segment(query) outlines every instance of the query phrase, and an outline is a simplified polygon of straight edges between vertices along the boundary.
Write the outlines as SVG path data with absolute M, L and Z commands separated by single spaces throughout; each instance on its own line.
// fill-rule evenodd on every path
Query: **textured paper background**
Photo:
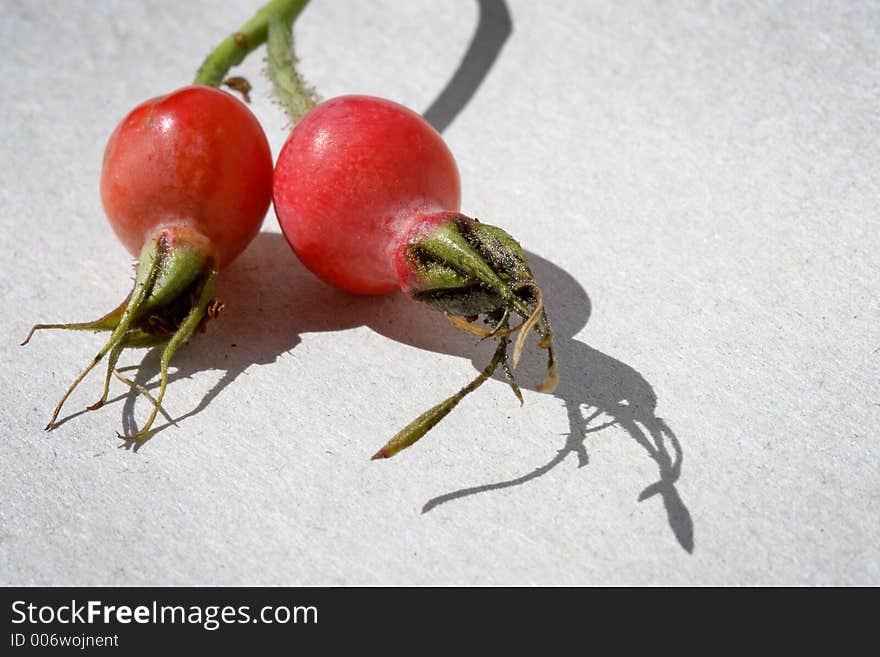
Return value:
M 25 349 L 16 345 L 34 321 L 84 320 L 107 310 L 128 292 L 130 260 L 104 221 L 97 189 L 103 145 L 116 123 L 134 104 L 188 82 L 208 49 L 251 14 L 258 2 L 2 2 L 0 211 L 3 382 L 0 391 L 0 581 L 9 584 L 355 584 L 488 583 L 593 584 L 880 583 L 877 431 L 880 424 L 878 268 L 880 7 L 877 3 L 523 2 L 313 0 L 294 29 L 303 72 L 325 98 L 354 91 L 387 96 L 428 114 L 459 159 L 465 211 L 508 229 L 530 252 L 559 336 L 564 380 L 554 397 L 527 390 L 523 409 L 499 380 L 485 385 L 415 448 L 386 463 L 368 458 L 398 427 L 466 382 L 488 355 L 437 316 L 397 295 L 368 300 L 333 291 L 303 269 L 281 239 L 271 210 L 263 233 L 221 279 L 225 314 L 180 354 L 165 408 L 177 421 L 136 452 L 121 448 L 114 434 L 145 418 L 147 409 L 115 386 L 114 403 L 95 413 L 77 413 L 99 395 L 101 374 L 89 378 L 69 401 L 64 415 L 77 414 L 48 435 L 41 431 L 57 398 L 101 344 L 96 334 L 41 334 Z M 277 153 L 287 131 L 254 55 L 240 70 L 255 83 L 254 107 Z M 523 384 L 539 380 L 539 358 L 534 355 L 520 373 Z M 140 380 L 156 375 L 156 355 L 145 359 Z M 144 352 L 133 352 L 122 364 L 137 366 Z

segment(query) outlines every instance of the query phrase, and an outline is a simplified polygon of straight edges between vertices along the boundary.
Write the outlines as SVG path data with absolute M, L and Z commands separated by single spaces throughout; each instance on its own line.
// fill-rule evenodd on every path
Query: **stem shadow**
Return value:
M 479 10 L 478 24 L 468 48 L 459 66 L 445 87 L 434 101 L 422 115 L 441 134 L 452 122 L 472 98 L 498 57 L 504 44 L 512 32 L 512 19 L 505 0 L 478 0 Z

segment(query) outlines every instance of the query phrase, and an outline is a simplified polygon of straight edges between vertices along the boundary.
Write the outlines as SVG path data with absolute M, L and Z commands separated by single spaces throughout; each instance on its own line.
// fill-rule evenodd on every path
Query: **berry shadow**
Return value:
M 192 377 L 201 371 L 222 370 L 222 376 L 194 408 L 154 428 L 150 438 L 206 409 L 235 380 L 253 366 L 271 365 L 298 345 L 306 334 L 367 326 L 385 337 L 418 349 L 470 359 L 475 370 L 481 370 L 488 360 L 492 345 L 475 346 L 474 337 L 451 326 L 439 313 L 398 293 L 382 297 L 359 297 L 335 289 L 318 280 L 299 263 L 280 233 L 260 233 L 248 249 L 220 278 L 219 294 L 227 306 L 219 318 L 210 322 L 207 331 L 180 350 L 168 383 L 172 392 L 174 381 Z M 550 472 L 572 456 L 580 469 L 590 463 L 584 443 L 587 435 L 617 425 L 642 447 L 658 469 L 658 479 L 640 492 L 639 502 L 658 495 L 662 500 L 671 530 L 681 547 L 691 553 L 694 547 L 693 520 L 675 485 L 681 474 L 683 451 L 680 441 L 667 423 L 656 414 L 657 396 L 650 384 L 636 369 L 574 338 L 586 325 L 591 313 L 591 300 L 581 285 L 564 270 L 536 254 L 526 253 L 534 273 L 545 294 L 555 334 L 562 378 L 554 394 L 563 404 L 571 426 L 562 446 L 546 461 L 526 474 L 445 493 L 424 503 L 423 513 L 463 498 L 527 484 Z M 138 367 L 134 380 L 149 390 L 157 385 L 159 349 L 150 351 Z M 109 401 L 108 405 L 124 399 L 122 418 L 124 433 L 135 433 L 138 428 L 135 412 L 136 392 L 130 391 Z M 540 359 L 525 360 L 517 374 L 520 383 L 526 390 L 542 378 Z M 137 449 L 145 444 L 126 441 L 122 446 Z M 462 403 L 477 403 L 478 391 Z M 455 391 L 438 391 L 438 399 Z M 442 422 L 431 434 L 444 431 Z M 411 417 L 397 419 L 402 427 Z M 507 386 L 498 376 L 494 385 Z M 425 409 L 413 408 L 413 417 Z M 518 405 L 511 395 L 511 407 Z
M 206 409 L 235 380 L 254 366 L 272 365 L 295 348 L 306 334 L 338 331 L 367 325 L 382 335 L 405 336 L 399 340 L 421 349 L 460 355 L 474 351 L 473 337 L 454 329 L 436 312 L 411 301 L 401 293 L 379 297 L 366 297 L 350 294 L 323 283 L 300 263 L 281 234 L 264 232 L 258 235 L 245 251 L 218 279 L 218 297 L 225 305 L 219 317 L 208 322 L 205 332 L 198 334 L 178 352 L 171 364 L 168 380 L 169 397 L 173 398 L 174 382 L 193 377 L 203 371 L 221 371 L 222 375 L 194 408 L 173 418 L 163 409 L 164 422 L 153 427 L 146 441 L 125 440 L 121 446 L 137 451 L 170 426 L 176 426 Z M 157 389 L 161 347 L 149 350 L 139 364 L 119 369 L 145 391 Z M 110 398 L 104 408 L 122 401 L 122 435 L 132 435 L 139 429 L 136 410 L 143 401 L 137 391 L 130 389 L 123 394 Z M 59 425 L 85 412 L 80 411 L 64 418 Z
M 165 415 L 166 422 L 155 427 L 146 441 L 124 441 L 122 446 L 136 451 L 164 430 L 202 412 L 232 383 L 253 366 L 272 365 L 299 344 L 304 333 L 335 331 L 362 325 L 371 311 L 371 299 L 348 294 L 326 285 L 303 267 L 281 234 L 264 232 L 258 235 L 245 251 L 218 279 L 218 297 L 225 305 L 219 317 L 209 322 L 204 333 L 196 335 L 175 357 L 169 376 L 169 395 L 173 394 L 174 382 L 207 370 L 222 371 L 221 377 L 194 408 L 174 418 Z M 152 349 L 139 364 L 122 371 L 135 370 L 133 381 L 149 391 L 156 387 L 161 349 Z M 131 435 L 137 432 L 136 403 L 140 395 L 133 389 L 107 403 L 125 399 L 122 414 L 123 434 Z

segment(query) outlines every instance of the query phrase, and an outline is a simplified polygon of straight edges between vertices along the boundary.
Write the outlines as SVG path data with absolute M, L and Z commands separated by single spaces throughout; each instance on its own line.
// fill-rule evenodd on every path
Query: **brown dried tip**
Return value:
M 385 448 L 382 448 L 371 457 L 371 460 L 388 459 L 391 455 L 386 452 Z
M 252 90 L 252 86 L 246 78 L 239 76 L 233 76 L 226 79 L 224 83 L 226 86 L 240 93 L 246 103 L 250 103 L 250 91 Z

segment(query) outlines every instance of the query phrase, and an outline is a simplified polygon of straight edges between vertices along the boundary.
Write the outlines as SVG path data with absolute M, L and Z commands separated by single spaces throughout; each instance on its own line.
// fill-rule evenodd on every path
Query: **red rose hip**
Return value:
M 397 289 L 447 314 L 457 327 L 498 341 L 496 351 L 488 367 L 464 389 L 422 415 L 395 436 L 373 458 L 387 458 L 415 442 L 501 366 L 518 398 L 523 401 L 508 362 L 509 335 L 519 331 L 511 361 L 515 368 L 526 337 L 533 329 L 540 337 L 539 345 L 548 350 L 548 376 L 538 389 L 551 391 L 558 378 L 550 325 L 543 307 L 543 299 L 520 245 L 503 230 L 460 214 L 460 181 L 455 161 L 439 134 L 416 113 L 392 101 L 366 96 L 344 96 L 319 104 L 297 124 L 278 157 L 273 180 L 273 203 L 283 232 L 296 254 L 311 271 L 332 285 L 360 294 L 383 294 Z M 522 323 L 510 326 L 513 313 L 522 316 Z M 478 316 L 483 316 L 488 328 L 473 325 Z
M 110 331 L 110 338 L 57 404 L 46 430 L 52 428 L 64 402 L 76 386 L 106 355 L 108 363 L 103 394 L 92 410 L 104 404 L 115 365 L 123 348 L 165 345 L 161 361 L 161 383 L 150 417 L 138 433 L 127 438 L 145 439 L 153 424 L 166 389 L 168 365 L 176 350 L 222 307 L 214 297 L 217 271 L 235 258 L 257 234 L 271 199 L 272 160 L 268 143 L 258 121 L 242 103 L 230 95 L 211 87 L 192 86 L 146 101 L 130 112 L 112 133 L 105 150 L 100 187 L 102 202 L 110 223 L 123 245 L 138 258 L 134 289 L 118 307 L 97 321 L 69 324 L 36 324 L 23 344 L 27 343 L 36 330 L 46 328 Z

